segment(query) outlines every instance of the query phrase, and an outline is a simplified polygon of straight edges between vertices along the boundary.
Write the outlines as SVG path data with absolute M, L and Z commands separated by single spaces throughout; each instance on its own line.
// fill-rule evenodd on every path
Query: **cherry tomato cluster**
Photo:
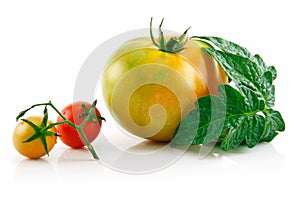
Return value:
M 21 120 L 15 128 L 13 135 L 13 142 L 14 146 L 19 153 L 24 156 L 33 159 L 39 158 L 48 154 L 53 148 L 57 141 L 57 136 L 66 145 L 72 148 L 81 148 L 86 146 L 96 160 L 99 158 L 91 144 L 99 134 L 102 126 L 102 120 L 106 120 L 101 115 L 99 111 L 96 107 L 97 101 L 95 100 L 92 104 L 85 102 L 75 102 L 68 105 L 60 111 L 53 105 L 51 101 L 47 103 L 36 104 L 21 112 L 17 117 L 17 121 L 33 108 L 39 106 L 45 106 L 43 113 L 43 116 L 31 116 Z M 59 115 L 54 123 L 48 119 L 48 107 L 50 107 Z

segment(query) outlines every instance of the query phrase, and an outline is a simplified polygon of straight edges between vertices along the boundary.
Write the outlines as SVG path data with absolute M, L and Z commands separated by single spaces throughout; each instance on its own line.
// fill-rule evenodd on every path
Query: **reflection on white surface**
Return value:
M 123 173 L 136 174 L 144 174 L 153 173 L 160 170 L 165 168 L 171 165 L 179 159 L 184 153 L 184 149 L 182 150 L 176 149 L 171 147 L 170 143 L 158 143 L 147 141 L 139 139 L 133 140 L 132 138 L 129 140 L 125 138 L 120 137 L 116 134 L 115 136 L 110 135 L 100 134 L 94 146 L 96 151 L 100 153 L 100 159 L 101 163 L 109 168 Z M 122 142 L 122 150 L 117 144 Z
M 14 178 L 15 181 L 19 181 L 24 182 L 22 181 L 29 182 L 34 182 L 42 180 L 51 180 L 57 178 L 56 170 L 55 169 L 53 165 L 45 159 L 34 159 L 36 160 L 28 159 L 22 159 L 17 165 L 15 169 Z
M 69 148 L 65 148 L 60 155 L 59 158 L 58 162 L 60 163 L 63 162 L 73 162 L 80 161 L 78 162 L 87 161 L 94 161 L 93 157 L 91 155 L 87 149 L 83 148 L 75 149 Z
M 183 156 L 173 163 L 160 169 L 161 170 L 171 167 L 174 169 L 176 169 L 182 165 L 186 167 L 190 167 L 192 166 L 204 171 L 209 172 L 213 172 L 214 170 L 218 170 L 229 169 L 230 171 L 239 170 L 256 170 L 254 169 L 263 170 L 268 170 L 277 169 L 283 166 L 285 162 L 285 156 L 278 153 L 278 152 L 272 143 L 262 143 L 264 144 L 259 144 L 254 148 L 250 149 L 246 146 L 242 146 L 234 150 L 225 152 L 218 147 L 214 147 L 208 155 L 203 158 L 200 153 L 203 147 L 197 146 L 192 146 L 185 152 Z M 116 166 L 119 162 L 123 163 L 130 162 L 130 159 L 128 159 L 128 153 L 134 154 L 138 154 L 142 156 L 158 151 L 161 153 L 157 156 L 163 159 L 173 153 L 172 151 L 180 150 L 180 148 L 165 148 L 166 144 L 144 140 L 140 142 L 130 145 L 128 143 L 128 148 L 123 150 L 125 152 L 114 155 L 114 162 Z M 101 148 L 97 148 L 100 153 L 106 149 L 105 146 L 101 146 Z M 134 163 L 128 163 L 128 165 L 132 165 Z M 135 164 L 140 165 L 140 162 Z
M 271 171 L 275 171 L 284 166 L 286 159 L 284 155 L 281 155 L 271 143 L 258 144 L 255 148 L 250 149 L 245 146 L 239 148 L 233 151 L 224 152 L 220 148 L 216 147 L 202 160 L 199 156 L 199 146 L 193 146 L 188 149 L 180 159 L 165 168 L 161 169 L 162 172 L 167 168 L 177 172 L 183 169 L 188 174 L 197 171 L 197 173 L 205 175 L 220 173 L 226 173 L 230 172 L 234 173 L 243 172 L 256 172 L 260 171 L 262 173 Z M 82 149 L 60 148 L 49 157 L 42 159 L 35 160 L 25 159 L 21 160 L 17 164 L 14 171 L 14 181 L 24 181 L 37 182 L 42 180 L 53 181 L 57 180 L 70 182 L 77 181 L 89 181 L 102 180 L 105 173 L 114 173 L 114 170 L 106 168 L 99 161 L 95 161 L 87 150 L 83 148 Z M 146 154 L 150 152 L 161 150 L 165 145 L 164 143 L 157 143 L 149 141 L 145 141 L 129 146 L 125 151 L 136 154 Z M 115 162 L 126 162 L 126 156 L 119 154 Z M 161 159 L 173 152 L 165 150 L 160 152 Z M 101 152 L 98 147 L 98 153 L 101 160 Z M 119 175 L 120 170 L 117 170 Z
M 91 180 L 99 177 L 100 178 L 103 173 L 103 167 L 99 161 L 94 160 L 88 150 L 83 148 L 79 149 L 72 149 L 70 148 L 63 151 L 58 159 L 57 165 L 57 169 L 59 177 L 62 179 L 73 181 L 74 180 Z
M 74 181 L 89 180 L 94 179 L 100 177 L 103 173 L 103 165 L 98 161 L 94 160 L 91 154 L 84 148 L 80 149 L 63 148 L 59 148 L 48 157 L 46 157 L 39 159 L 33 159 L 35 160 L 25 158 L 19 161 L 16 166 L 14 172 L 14 180 L 18 182 L 23 181 L 30 182 L 34 182 L 38 183 L 42 180 L 49 181 L 51 182 L 60 180 L 65 181 Z
M 194 146 L 189 148 L 189 149 L 186 153 L 186 157 L 192 158 L 190 157 L 198 158 L 198 162 L 211 167 L 214 169 L 217 168 L 227 168 L 244 170 L 249 169 L 253 170 L 256 169 L 264 170 L 269 169 L 280 168 L 285 162 L 285 156 L 278 153 L 278 152 L 272 144 L 273 143 L 261 143 L 263 144 L 258 144 L 255 148 L 251 149 L 245 146 L 241 146 L 234 150 L 225 152 L 218 147 L 214 147 L 210 153 L 203 159 L 199 153 L 200 147 Z

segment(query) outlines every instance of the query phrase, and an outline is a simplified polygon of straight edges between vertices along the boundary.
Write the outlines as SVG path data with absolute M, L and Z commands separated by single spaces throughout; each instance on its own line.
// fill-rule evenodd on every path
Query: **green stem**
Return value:
M 94 109 L 96 105 L 94 103 L 89 110 L 89 113 L 83 122 L 78 126 L 77 125 L 77 130 L 78 130 L 81 137 L 85 143 L 88 149 L 91 153 L 93 155 L 94 159 L 99 160 L 99 158 L 94 149 L 92 145 L 91 145 L 83 131 L 83 129 L 87 122 L 90 121 L 90 120 L 92 116 L 92 112 L 94 112 Z
M 187 33 L 190 28 L 190 27 L 188 28 L 178 37 L 173 36 L 167 41 L 164 36 L 162 29 L 163 19 L 162 20 L 159 26 L 159 42 L 156 42 L 156 41 L 153 35 L 152 26 L 152 22 L 153 18 L 151 16 L 150 25 L 150 37 L 154 45 L 160 49 L 160 50 L 171 53 L 178 53 L 184 49 L 185 49 L 185 45 L 188 41 Z
M 76 129 L 79 128 L 70 121 L 68 120 L 64 120 L 66 121 L 57 122 L 49 124 L 48 126 L 43 128 L 42 130 L 46 130 L 50 129 L 55 126 L 58 125 L 67 124 Z
M 153 18 L 151 16 L 150 25 L 150 37 L 153 43 L 156 47 L 160 48 L 160 46 L 155 40 L 154 35 L 153 37 L 152 26 L 152 22 Z
M 81 137 L 85 143 L 88 149 L 93 156 L 94 159 L 99 160 L 99 158 L 93 147 L 90 143 L 86 137 L 86 136 L 83 131 L 81 127 L 79 125 L 79 129 L 76 130 L 78 130 Z
M 78 126 L 77 126 L 67 119 L 65 121 L 53 123 L 44 128 L 46 130 L 47 130 L 57 125 L 66 124 L 67 124 L 76 129 L 90 152 L 92 155 L 94 159 L 99 160 L 99 158 L 92 145 L 91 145 L 83 131 L 83 129 L 86 124 L 89 120 L 90 119 L 90 115 L 88 115 L 88 117 Z

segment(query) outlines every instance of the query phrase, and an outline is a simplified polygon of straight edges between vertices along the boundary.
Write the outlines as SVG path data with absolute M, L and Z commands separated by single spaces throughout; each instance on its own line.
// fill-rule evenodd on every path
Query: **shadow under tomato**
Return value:
M 132 146 L 127 149 L 128 152 L 137 153 L 149 153 L 160 150 L 168 145 L 168 143 L 164 142 L 156 142 L 149 140 L 144 140 L 139 143 Z

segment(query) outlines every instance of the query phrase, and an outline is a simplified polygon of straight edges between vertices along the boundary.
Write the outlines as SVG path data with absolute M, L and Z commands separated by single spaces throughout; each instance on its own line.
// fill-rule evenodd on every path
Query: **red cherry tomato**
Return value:
M 86 145 L 76 129 L 67 124 L 56 125 L 57 132 L 60 136 L 61 141 L 68 146 L 74 148 L 80 148 Z M 85 119 L 85 117 L 79 117 L 81 116 L 85 113 L 84 109 L 82 107 L 83 103 L 87 108 L 91 108 L 91 104 L 86 102 L 75 102 L 65 107 L 61 112 L 64 116 L 66 119 L 70 120 L 73 124 L 78 125 L 80 125 Z M 101 120 L 95 122 L 95 118 L 94 121 L 88 121 L 83 128 L 83 131 L 87 138 L 90 143 L 95 140 L 101 130 L 102 122 Z M 94 110 L 96 115 L 100 116 L 100 111 L 96 108 Z M 58 115 L 57 122 L 65 121 L 59 116 Z

